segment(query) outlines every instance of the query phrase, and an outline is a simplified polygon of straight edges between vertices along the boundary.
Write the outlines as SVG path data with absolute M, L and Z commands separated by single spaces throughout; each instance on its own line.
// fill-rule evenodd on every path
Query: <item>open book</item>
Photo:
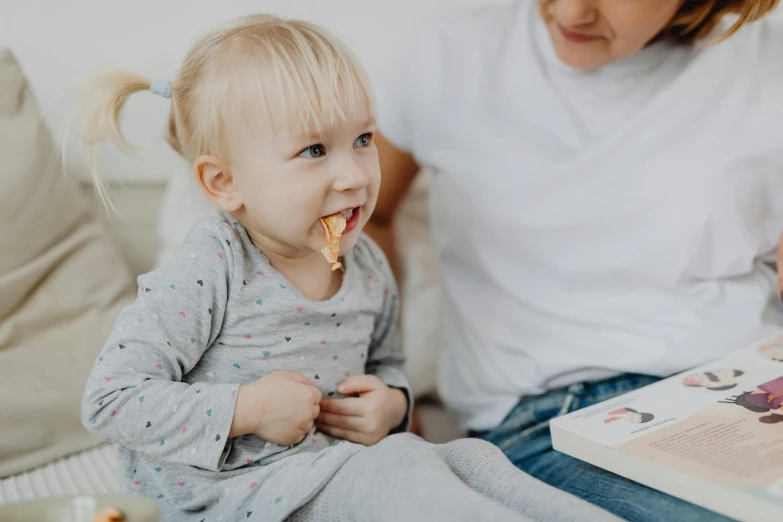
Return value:
M 783 330 L 728 356 L 629 393 L 555 419 L 551 423 L 553 446 L 557 450 L 622 476 L 735 519 L 754 522 L 783 521 Z

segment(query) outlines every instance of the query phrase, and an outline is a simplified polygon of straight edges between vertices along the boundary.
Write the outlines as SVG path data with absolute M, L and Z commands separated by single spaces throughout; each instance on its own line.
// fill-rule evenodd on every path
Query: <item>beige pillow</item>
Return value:
M 13 54 L 0 48 L 0 157 L 3 161 L 0 171 L 0 477 L 30 469 L 70 453 L 94 446 L 98 441 L 83 428 L 80 421 L 80 402 L 87 377 L 120 309 L 135 297 L 135 284 L 133 277 L 92 212 L 92 207 L 80 192 L 77 182 L 64 176 L 51 135 L 41 118 L 39 107 Z

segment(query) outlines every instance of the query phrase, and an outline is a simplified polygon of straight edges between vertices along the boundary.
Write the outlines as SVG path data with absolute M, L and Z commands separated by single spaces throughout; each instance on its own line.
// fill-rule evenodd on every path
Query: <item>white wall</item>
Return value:
M 61 129 L 67 106 L 61 99 L 70 84 L 101 67 L 127 67 L 150 77 L 171 78 L 190 44 L 202 33 L 220 21 L 253 12 L 264 12 L 306 19 L 323 25 L 337 34 L 354 50 L 373 76 L 395 55 L 397 46 L 415 26 L 425 19 L 443 12 L 495 3 L 501 0 L 281 0 L 230 0 L 223 2 L 205 0 L 0 0 L 0 47 L 11 46 L 24 68 L 45 111 L 47 121 L 56 133 Z M 168 111 L 168 100 L 141 93 L 130 99 L 126 107 L 124 129 L 129 140 L 142 147 L 134 158 L 109 149 L 102 159 L 104 170 L 124 180 L 163 180 L 182 168 L 179 159 L 165 144 L 161 138 Z M 77 142 L 74 136 L 66 149 L 69 169 L 78 174 L 82 171 Z

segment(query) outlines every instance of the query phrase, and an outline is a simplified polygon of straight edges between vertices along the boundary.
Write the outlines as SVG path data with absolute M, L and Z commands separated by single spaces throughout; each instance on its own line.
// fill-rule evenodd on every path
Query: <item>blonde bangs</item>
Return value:
M 375 104 L 370 83 L 358 61 L 348 49 L 340 47 L 321 30 L 302 22 L 283 22 L 256 34 L 250 34 L 238 44 L 243 48 L 229 51 L 241 61 L 232 65 L 232 81 L 225 91 L 222 105 L 226 110 L 221 119 L 225 121 L 235 121 L 239 117 L 251 128 L 265 124 L 274 134 L 297 135 L 320 135 L 333 126 L 375 117 Z

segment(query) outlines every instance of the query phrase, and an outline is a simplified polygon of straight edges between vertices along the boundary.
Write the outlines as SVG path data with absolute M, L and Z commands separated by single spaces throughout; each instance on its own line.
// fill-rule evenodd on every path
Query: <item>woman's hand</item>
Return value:
M 405 393 L 398 389 L 389 387 L 375 375 L 358 375 L 349 378 L 338 387 L 339 392 L 345 395 L 359 393 L 359 398 L 327 399 L 320 402 L 321 411 L 315 424 L 319 430 L 336 438 L 369 446 L 376 444 L 388 435 L 391 430 L 400 425 L 404 419 L 408 408 L 408 402 Z

